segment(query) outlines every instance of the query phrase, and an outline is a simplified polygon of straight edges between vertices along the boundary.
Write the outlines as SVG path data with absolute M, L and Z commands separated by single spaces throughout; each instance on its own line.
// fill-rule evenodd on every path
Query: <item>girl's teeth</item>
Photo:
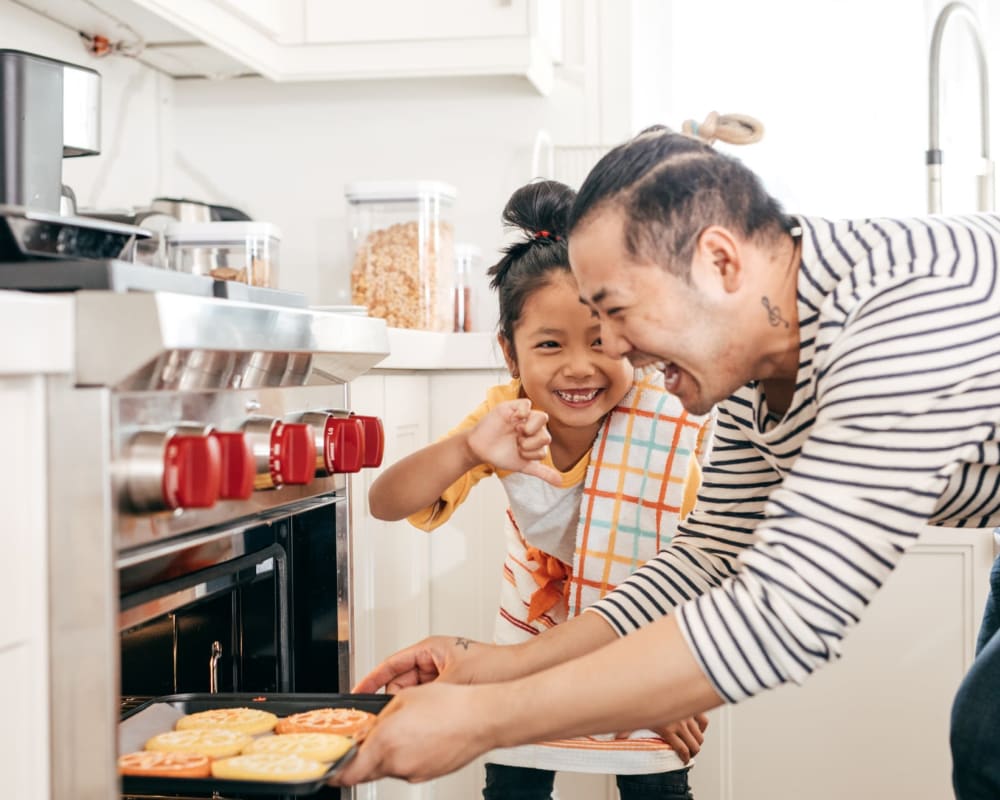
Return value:
M 556 392 L 560 397 L 568 402 L 575 403 L 589 402 L 595 398 L 599 390 L 596 389 L 584 392 L 576 392 L 558 391 Z
M 661 372 L 665 370 L 667 366 L 667 362 L 661 360 L 653 362 L 652 366 Z

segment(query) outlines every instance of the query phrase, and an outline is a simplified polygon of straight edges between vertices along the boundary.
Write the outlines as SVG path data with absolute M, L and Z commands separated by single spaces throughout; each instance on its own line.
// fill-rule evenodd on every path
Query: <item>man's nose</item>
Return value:
M 613 358 L 621 358 L 631 351 L 631 346 L 627 339 L 614 330 L 613 326 L 606 322 L 602 322 L 601 327 L 601 343 L 603 352 L 607 355 Z

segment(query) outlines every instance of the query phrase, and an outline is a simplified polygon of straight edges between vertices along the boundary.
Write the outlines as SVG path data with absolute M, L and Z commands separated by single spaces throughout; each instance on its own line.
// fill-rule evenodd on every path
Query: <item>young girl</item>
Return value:
M 504 210 L 503 222 L 523 229 L 526 237 L 505 249 L 504 256 L 489 272 L 500 301 L 499 341 L 513 381 L 490 389 L 484 402 L 442 440 L 408 456 L 382 473 L 369 490 L 370 513 L 383 520 L 407 519 L 428 532 L 445 522 L 479 480 L 494 473 L 503 483 L 510 504 L 506 521 L 507 550 L 495 636 L 497 643 L 517 643 L 575 615 L 601 597 L 667 543 L 696 490 L 700 473 L 694 455 L 704 437 L 707 420 L 688 415 L 663 388 L 660 371 L 639 374 L 626 362 L 602 353 L 599 325 L 579 299 L 562 232 L 575 193 L 562 184 L 546 180 L 517 189 Z M 674 752 L 697 751 L 706 720 L 700 716 L 659 732 L 637 731 L 625 738 L 608 735 L 501 750 L 489 754 L 484 798 L 551 798 L 555 770 L 615 773 L 622 798 L 690 798 L 685 761 Z

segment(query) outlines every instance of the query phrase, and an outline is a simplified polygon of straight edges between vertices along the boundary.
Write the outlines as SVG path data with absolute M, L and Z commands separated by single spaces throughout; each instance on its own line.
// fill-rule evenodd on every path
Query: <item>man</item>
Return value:
M 609 153 L 584 181 L 570 219 L 570 259 L 582 298 L 601 320 L 603 348 L 638 365 L 656 364 L 688 411 L 701 414 L 718 403 L 717 433 L 698 504 L 670 546 L 585 614 L 521 646 L 495 647 L 437 636 L 394 655 L 358 687 L 399 689 L 443 677 L 427 686 L 400 692 L 341 779 L 346 783 L 392 774 L 421 780 L 453 770 L 492 747 L 595 732 L 659 726 L 788 682 L 800 682 L 839 654 L 841 641 L 926 523 L 982 528 L 1000 523 L 1000 219 L 992 216 L 841 222 L 787 217 L 744 165 L 698 142 L 662 129 L 646 132 Z M 991 634 L 959 692 L 953 719 L 954 782 L 960 799 L 1000 797 L 1000 748 L 988 739 L 1000 726 L 1000 668 L 1000 637 Z

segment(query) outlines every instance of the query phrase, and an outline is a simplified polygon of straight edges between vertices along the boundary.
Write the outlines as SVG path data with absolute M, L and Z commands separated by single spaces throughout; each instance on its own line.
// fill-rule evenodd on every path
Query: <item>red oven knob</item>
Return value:
M 255 489 L 275 488 L 287 484 L 308 484 L 314 477 L 316 457 L 315 432 L 310 425 L 301 423 L 288 423 L 272 418 L 254 417 L 245 421 L 242 427 L 253 453 L 255 465 Z
M 364 437 L 365 441 L 363 467 L 379 467 L 382 462 L 384 453 L 385 437 L 383 425 L 379 417 L 362 415 L 354 415 L 354 418 L 360 420 L 364 428 Z
M 316 477 L 325 477 L 338 473 L 350 473 L 357 472 L 363 467 L 366 442 L 364 426 L 358 418 L 346 415 L 342 412 L 312 411 L 299 415 L 298 421 L 310 424 L 317 434 L 315 442 L 317 455 L 315 466 Z
M 219 495 L 220 477 L 220 445 L 210 437 L 200 436 L 174 435 L 167 439 L 163 459 L 162 494 L 164 504 L 168 509 L 187 508 L 208 508 L 214 505 Z
M 316 457 L 316 450 L 313 431 L 308 424 L 286 423 L 278 421 L 271 431 L 271 444 L 269 458 L 269 468 L 275 484 L 303 485 L 310 483 L 314 476 Z
M 126 443 L 116 471 L 121 477 L 123 507 L 128 510 L 142 512 L 211 507 L 217 501 L 220 484 L 220 449 L 217 441 L 205 435 L 205 429 L 197 426 L 180 425 L 170 429 L 137 432 Z
M 332 471 L 338 473 L 356 473 L 364 466 L 365 452 L 365 430 L 363 424 L 355 417 L 331 417 L 332 427 L 332 436 L 334 441 Z
M 219 443 L 221 461 L 219 499 L 229 499 L 244 500 L 249 498 L 254 490 L 255 468 L 253 453 L 249 443 L 243 432 L 229 432 L 213 431 L 210 436 Z

